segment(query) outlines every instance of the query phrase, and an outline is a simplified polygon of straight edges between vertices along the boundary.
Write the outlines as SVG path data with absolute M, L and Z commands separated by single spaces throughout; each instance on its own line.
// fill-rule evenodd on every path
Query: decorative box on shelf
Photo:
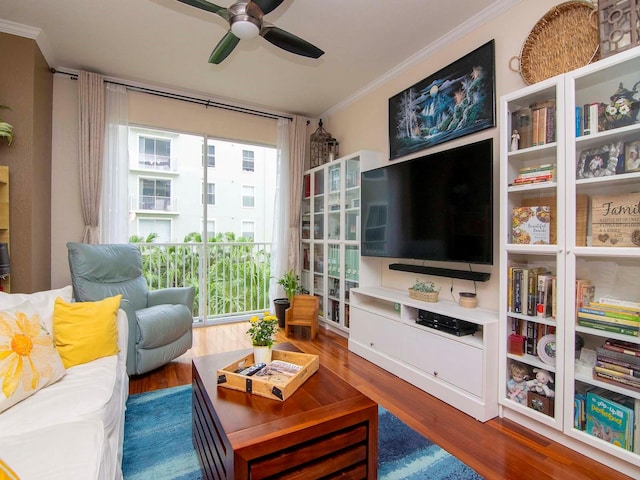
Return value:
M 640 247 L 640 192 L 618 195 L 601 195 L 592 197 L 592 246 L 623 247 Z
M 256 373 L 250 376 L 238 373 L 244 368 L 254 365 L 255 361 L 252 353 L 217 371 L 218 387 L 222 387 L 249 393 L 276 400 L 283 401 L 290 397 L 298 388 L 319 369 L 319 357 L 315 355 L 279 350 L 272 350 L 272 362 Z M 281 368 L 272 368 L 279 363 L 284 364 Z

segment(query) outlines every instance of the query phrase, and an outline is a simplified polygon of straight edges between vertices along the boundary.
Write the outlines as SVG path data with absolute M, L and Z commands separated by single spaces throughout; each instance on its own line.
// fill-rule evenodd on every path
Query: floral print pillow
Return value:
M 60 357 L 54 346 L 53 339 L 49 333 L 43 326 L 36 308 L 29 302 L 25 302 L 10 309 L 0 311 L 0 412 L 27 398 L 46 386 L 55 382 L 65 375 L 65 370 Z

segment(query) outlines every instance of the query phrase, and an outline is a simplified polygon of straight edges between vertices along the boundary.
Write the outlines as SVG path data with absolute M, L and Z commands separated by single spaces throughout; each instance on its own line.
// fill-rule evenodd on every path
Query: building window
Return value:
M 249 208 L 255 206 L 255 187 L 251 186 L 242 186 L 242 206 Z
M 207 146 L 207 166 L 210 167 L 215 167 L 215 145 L 209 144 Z
M 242 237 L 246 239 L 247 240 L 254 240 L 255 234 L 255 227 L 254 222 L 250 221 L 242 221 Z
M 216 192 L 215 185 L 214 183 L 207 183 L 207 187 L 206 198 L 207 205 L 215 205 L 215 196 Z
M 215 228 L 216 224 L 214 220 L 208 220 L 206 223 L 206 235 L 207 239 L 211 239 L 216 237 L 216 232 Z
M 156 242 L 158 243 L 171 241 L 171 219 L 166 219 L 139 218 L 138 221 L 138 235 L 144 238 L 153 233 L 157 235 Z
M 250 172 L 254 172 L 254 151 L 248 150 L 243 150 L 242 153 L 242 167 L 243 171 Z
M 139 139 L 139 165 L 143 167 L 170 170 L 171 145 L 171 141 L 166 139 L 162 139 L 140 136 Z
M 171 211 L 171 180 L 140 178 L 139 183 L 140 196 L 139 199 L 139 209 L 144 210 L 150 210 Z

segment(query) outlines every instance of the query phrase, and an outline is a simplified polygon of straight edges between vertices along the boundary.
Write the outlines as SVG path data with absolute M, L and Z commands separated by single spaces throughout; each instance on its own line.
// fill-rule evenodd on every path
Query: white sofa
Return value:
M 0 413 L 0 458 L 23 480 L 52 479 L 77 480 L 110 480 L 122 478 L 122 455 L 124 432 L 124 411 L 128 395 L 129 381 L 126 371 L 126 354 L 128 331 L 128 324 L 125 312 L 119 309 L 117 320 L 119 353 L 68 368 L 61 379 Z M 73 289 L 69 286 L 61 289 L 27 295 L 11 295 L 0 292 L 0 309 L 15 306 L 27 299 L 36 307 L 44 323 L 52 318 L 55 298 L 59 297 L 70 303 Z

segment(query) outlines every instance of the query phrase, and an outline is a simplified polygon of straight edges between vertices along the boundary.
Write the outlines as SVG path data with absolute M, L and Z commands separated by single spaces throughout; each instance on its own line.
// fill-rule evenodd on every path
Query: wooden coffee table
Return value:
M 193 358 L 193 440 L 206 479 L 256 479 L 274 476 L 279 479 L 310 479 L 336 475 L 342 478 L 377 478 L 378 411 L 377 404 L 322 366 L 289 398 L 283 402 L 217 386 L 217 371 L 250 353 L 246 350 Z M 275 345 L 278 350 L 300 351 L 289 343 Z

